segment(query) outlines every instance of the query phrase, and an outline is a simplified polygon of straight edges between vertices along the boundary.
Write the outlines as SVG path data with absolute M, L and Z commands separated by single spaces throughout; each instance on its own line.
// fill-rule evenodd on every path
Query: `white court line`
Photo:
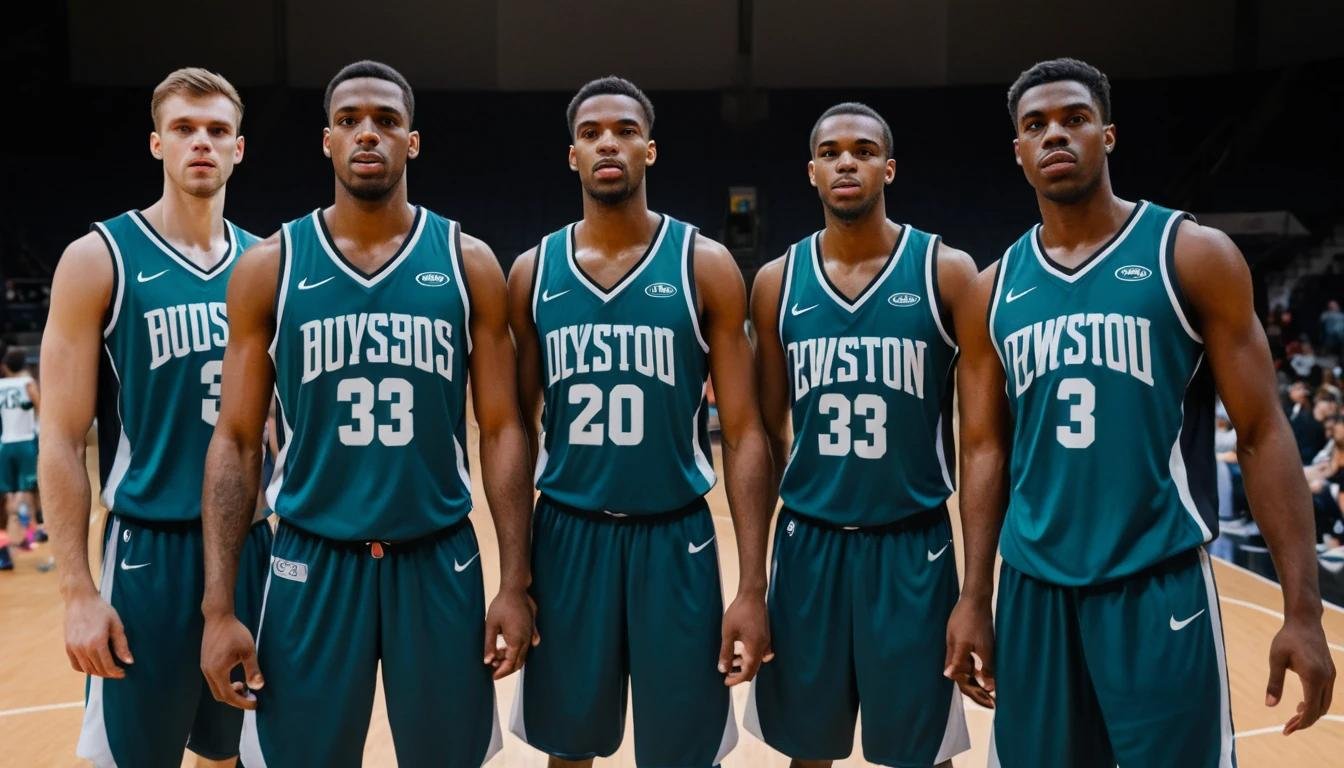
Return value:
M 85 705 L 83 700 L 60 703 L 19 708 L 4 710 L 0 710 L 0 717 L 4 717 L 34 713 L 65 709 L 81 708 Z
M 1282 588 L 1281 584 L 1265 577 L 1251 570 L 1223 558 L 1214 556 L 1214 559 L 1223 564 L 1247 574 L 1255 579 L 1275 588 L 1281 592 Z M 1325 608 L 1344 614 L 1344 609 L 1328 601 L 1323 599 L 1322 603 Z
M 1281 725 L 1271 726 L 1240 732 L 1234 735 L 1238 739 L 1274 733 L 1280 733 L 1285 725 Z M 1344 715 L 1336 715 L 1326 714 L 1321 717 L 1319 721 L 1328 721 L 1340 723 L 1344 723 Z
M 1284 620 L 1284 614 L 1256 603 L 1235 598 L 1219 595 L 1219 602 L 1245 607 L 1276 618 L 1280 620 Z M 1332 650 L 1339 653 L 1344 654 L 1344 646 L 1334 643 L 1327 643 L 1328 647 Z

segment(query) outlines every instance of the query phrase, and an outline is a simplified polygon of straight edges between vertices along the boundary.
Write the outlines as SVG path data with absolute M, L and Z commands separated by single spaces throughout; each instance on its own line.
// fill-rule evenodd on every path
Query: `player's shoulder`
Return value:
M 719 262 L 725 261 L 731 264 L 735 264 L 731 253 L 727 247 L 715 240 L 707 236 L 697 229 L 695 230 L 694 255 L 697 262 L 704 260 Z
M 517 256 L 510 267 L 508 274 L 508 279 L 511 285 L 520 282 L 525 285 L 530 285 L 536 266 L 539 246 L 532 246 Z
M 1180 221 L 1177 228 L 1174 246 L 1174 255 L 1179 265 L 1180 261 L 1195 261 L 1208 266 L 1217 266 L 1219 262 L 1243 262 L 1243 257 L 1231 237 L 1221 230 L 1200 224 L 1188 216 Z

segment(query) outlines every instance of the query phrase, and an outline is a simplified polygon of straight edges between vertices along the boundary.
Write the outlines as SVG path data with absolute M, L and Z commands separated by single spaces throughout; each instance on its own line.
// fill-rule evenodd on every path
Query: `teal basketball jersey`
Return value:
M 608 291 L 584 274 L 575 258 L 574 223 L 546 237 L 537 249 L 531 311 L 540 343 L 544 390 L 541 445 L 536 472 L 537 489 L 563 505 L 621 515 L 655 514 L 683 507 L 708 491 L 715 481 L 707 430 L 706 380 L 708 347 L 701 335 L 693 267 L 695 228 L 665 215 L 642 259 Z
M 470 301 L 461 261 L 459 224 L 417 206 L 413 223 L 399 250 L 375 274 L 364 274 L 337 249 L 320 210 L 282 226 L 282 260 L 276 304 L 276 332 L 270 348 L 275 367 L 280 450 L 267 496 L 272 509 L 289 523 L 316 535 L 337 540 L 398 542 L 425 536 L 457 523 L 471 510 L 466 447 L 466 410 Z
M 793 244 L 787 255 L 779 308 L 779 336 L 786 355 L 792 405 L 793 443 L 779 491 L 785 506 L 804 515 L 841 525 L 870 526 L 886 524 L 939 505 L 953 492 L 954 461 L 951 413 L 953 369 L 958 350 L 947 329 L 937 291 L 936 258 L 938 237 L 905 225 L 885 266 L 852 302 L 831 284 L 821 260 L 821 232 Z
M 1009 499 L 1001 541 L 1002 558 L 1016 569 L 1041 580 L 1065 586 L 1093 584 L 1125 577 L 1212 539 L 1217 527 L 1212 435 L 1213 389 L 1201 338 L 1192 325 L 1172 266 L 1176 229 L 1186 214 L 1140 201 L 1116 237 L 1073 271 L 1057 265 L 1044 253 L 1038 224 L 1009 248 L 1000 261 L 989 317 L 990 333 L 1005 370 L 1007 395 L 1013 424 Z
M 97 396 L 97 424 L 103 505 L 121 515 L 153 521 L 194 520 L 200 517 L 201 484 L 206 450 L 218 417 L 223 353 L 228 339 L 226 288 L 237 255 L 259 239 L 225 221 L 228 251 L 212 268 L 202 269 L 178 251 L 152 227 L 139 211 L 133 210 L 93 226 L 111 254 L 114 270 L 112 297 L 104 327 Z

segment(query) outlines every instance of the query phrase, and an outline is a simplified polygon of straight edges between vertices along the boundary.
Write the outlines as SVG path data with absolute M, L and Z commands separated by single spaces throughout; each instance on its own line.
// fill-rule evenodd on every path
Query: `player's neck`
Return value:
M 190 195 L 166 180 L 163 193 L 159 200 L 141 211 L 154 230 L 184 253 L 212 254 L 216 256 L 226 240 L 223 212 L 225 201 L 225 188 L 221 188 L 215 195 L 205 198 Z
M 576 236 L 585 245 L 606 253 L 617 253 L 630 247 L 648 243 L 654 235 L 659 221 L 659 216 L 649 210 L 643 186 L 630 197 L 618 205 L 610 205 L 598 202 L 585 195 L 583 205 L 583 218 L 577 229 Z
M 396 186 L 385 198 L 370 201 L 358 198 L 348 192 L 338 181 L 333 205 L 324 211 L 326 225 L 336 237 L 362 243 L 381 243 L 407 233 L 414 222 L 415 210 L 409 203 L 406 185 L 404 181 Z
M 1037 195 L 1042 220 L 1041 241 L 1048 248 L 1058 248 L 1069 250 L 1106 241 L 1120 229 L 1131 211 L 1133 204 L 1119 198 L 1113 193 L 1108 175 L 1104 174 L 1094 190 L 1083 199 L 1067 203 L 1056 202 Z
M 900 234 L 900 226 L 886 218 L 884 202 L 880 199 L 867 214 L 857 219 L 846 220 L 836 216 L 831 211 L 825 211 L 825 228 L 822 235 L 822 250 L 826 259 L 850 263 L 857 263 L 870 259 L 884 259 L 891 254 Z

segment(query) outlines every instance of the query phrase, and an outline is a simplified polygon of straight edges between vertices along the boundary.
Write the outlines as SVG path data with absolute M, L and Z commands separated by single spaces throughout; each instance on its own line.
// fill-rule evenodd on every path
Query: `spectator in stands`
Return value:
M 1328 422 L 1330 441 L 1314 458 L 1304 471 L 1313 497 L 1318 542 L 1324 544 L 1327 549 L 1338 548 L 1344 540 L 1344 493 L 1340 490 L 1344 482 L 1344 419 L 1332 418 Z
M 1286 358 L 1285 344 L 1282 329 L 1278 320 L 1281 310 L 1277 305 L 1268 315 L 1265 322 L 1265 332 L 1276 370 L 1281 369 Z
M 1325 442 L 1325 434 L 1321 421 L 1315 417 L 1310 390 L 1305 381 L 1297 380 L 1289 388 L 1290 403 L 1286 411 L 1301 459 L 1304 465 L 1310 462 Z
M 1344 351 L 1344 312 L 1341 312 L 1339 301 L 1332 300 L 1327 303 L 1326 309 L 1320 316 L 1320 324 L 1322 337 L 1321 346 L 1322 352 L 1327 355 L 1337 355 Z
M 1298 349 L 1289 357 L 1289 365 L 1294 373 L 1299 377 L 1313 382 L 1319 380 L 1319 374 L 1317 370 L 1317 359 L 1312 345 L 1309 338 L 1304 335 L 1299 340 Z

